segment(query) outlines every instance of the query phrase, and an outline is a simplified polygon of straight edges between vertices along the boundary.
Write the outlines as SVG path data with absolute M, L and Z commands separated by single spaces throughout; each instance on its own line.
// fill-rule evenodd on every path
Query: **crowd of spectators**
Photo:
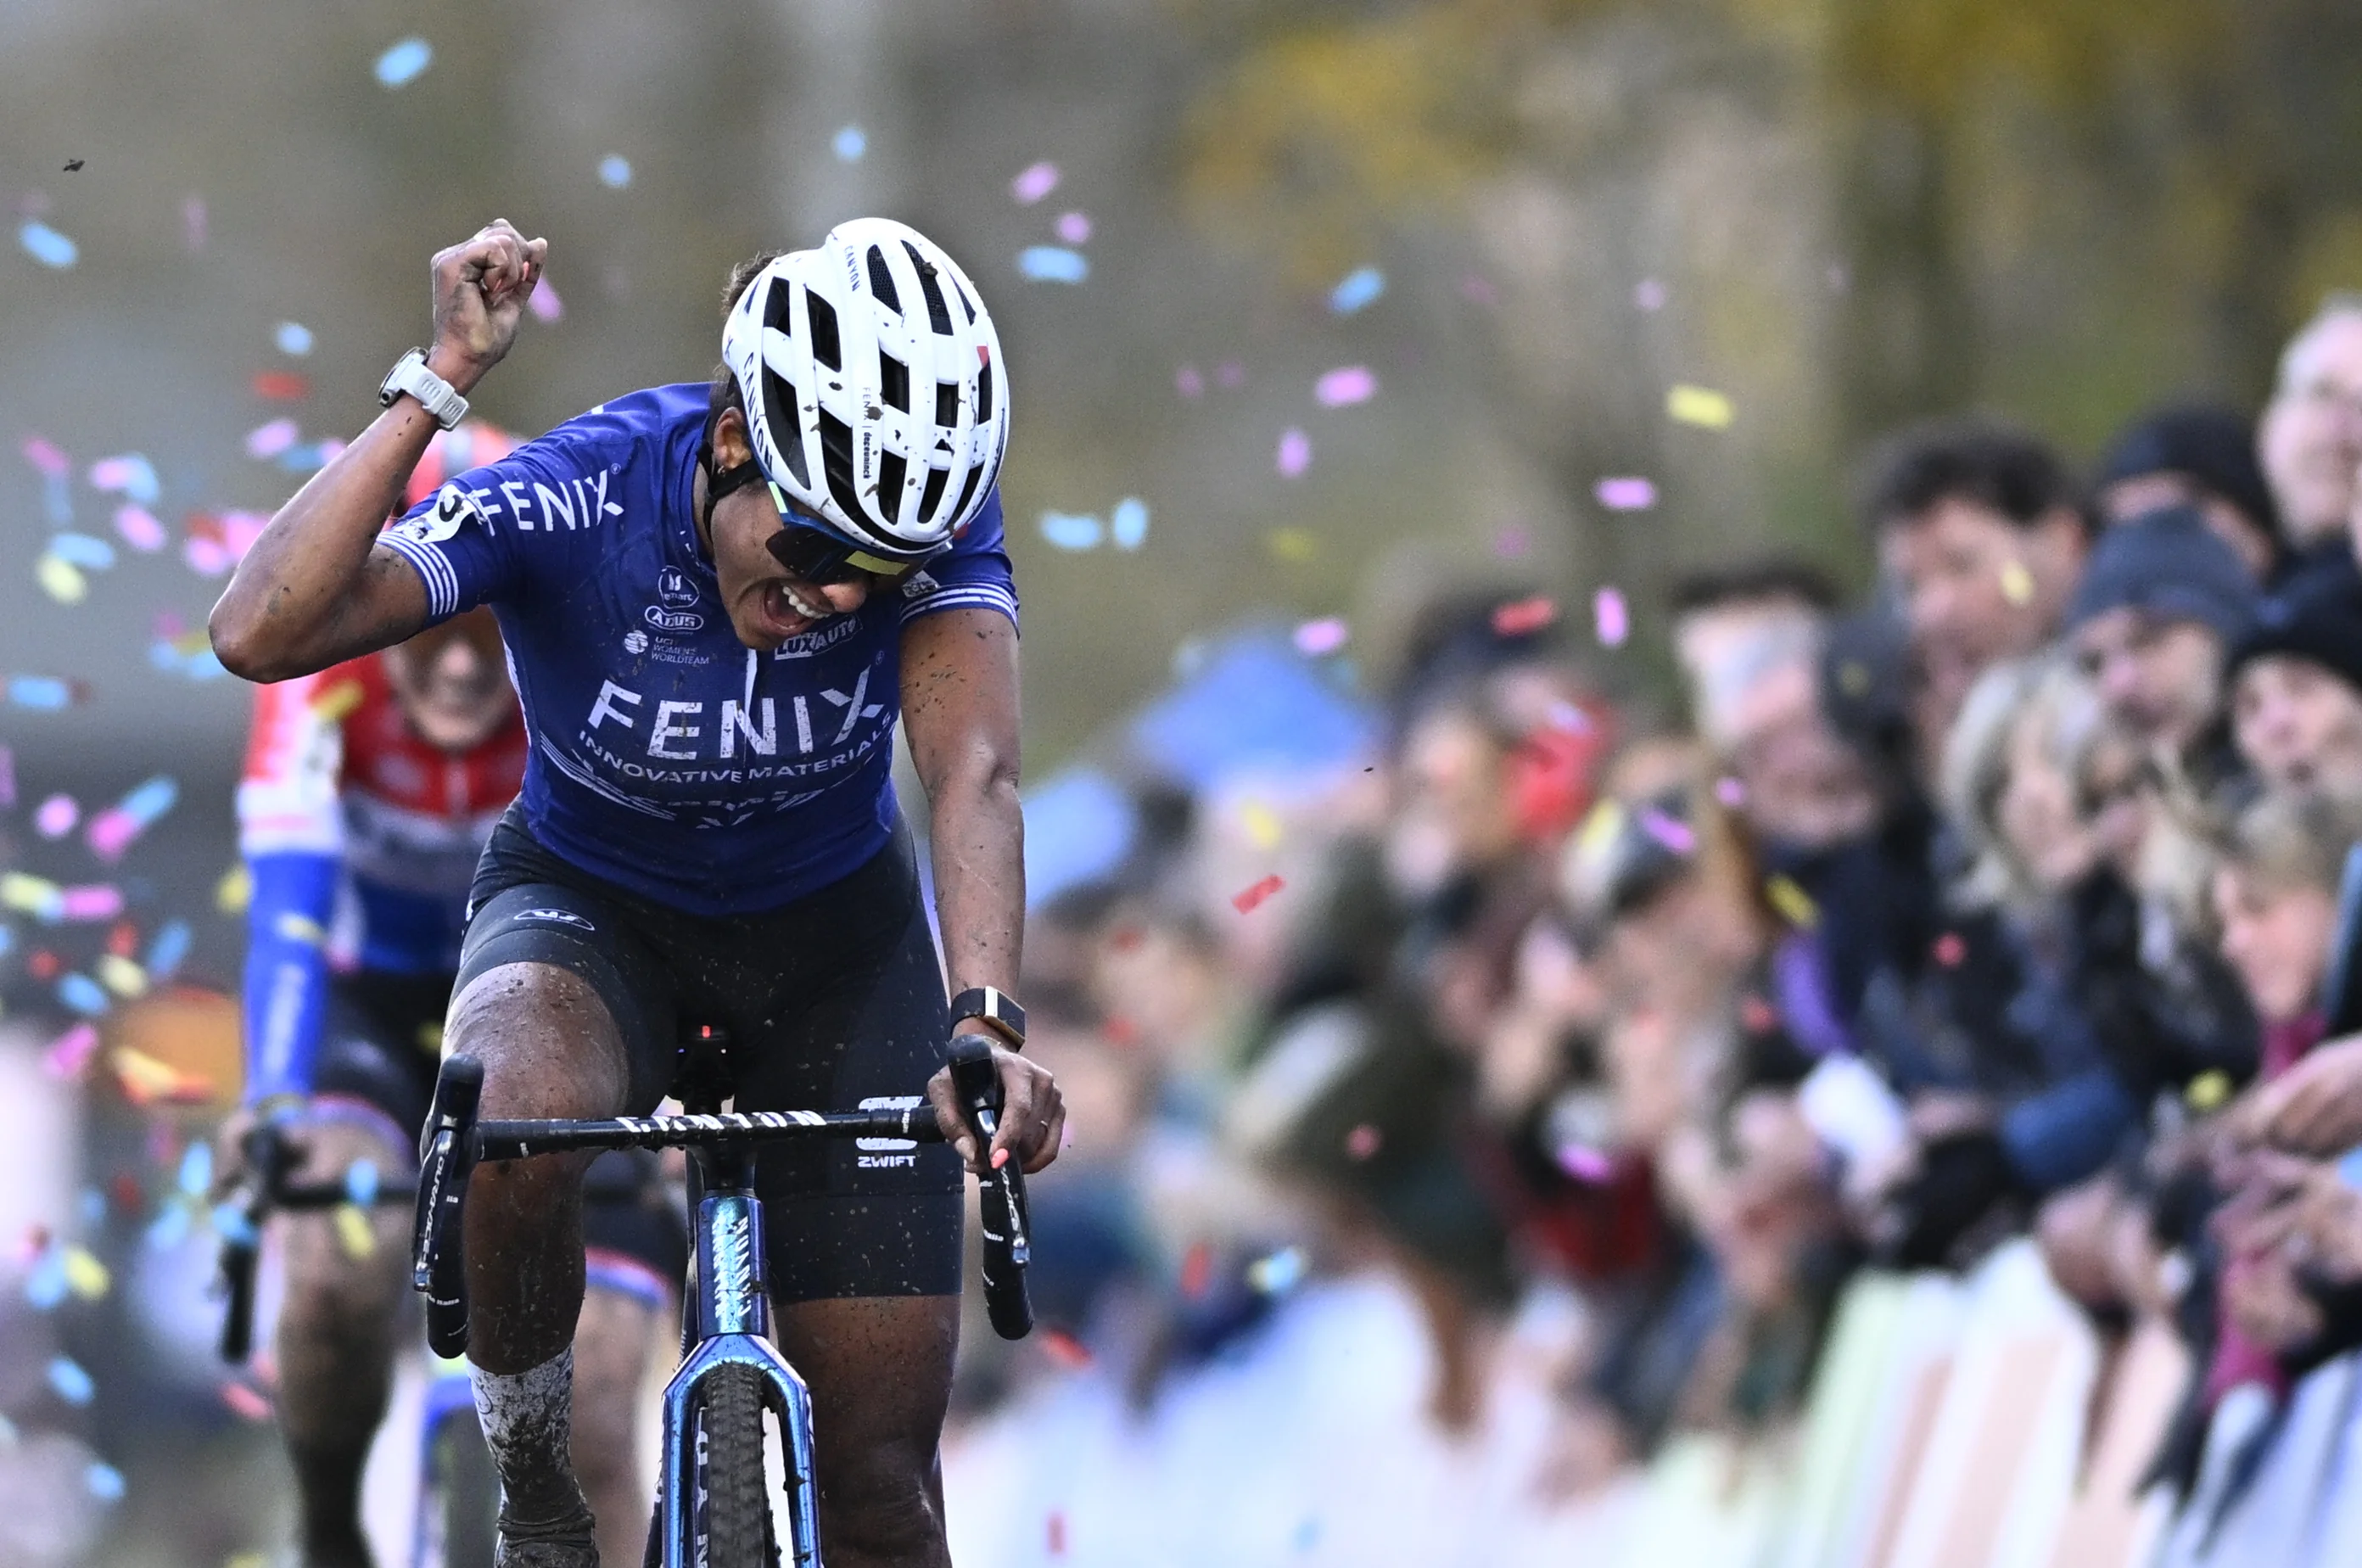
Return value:
M 1579 1302 L 1582 1330 L 1553 1377 L 1557 1427 L 1539 1484 L 1571 1497 L 1602 1486 L 1683 1430 L 1759 1430 L 1794 1413 L 1841 1286 L 1864 1266 L 1961 1271 L 2024 1236 L 2105 1343 L 2159 1321 L 2188 1342 L 2192 1375 L 2149 1474 L 2187 1496 L 2209 1449 L 2211 1415 L 2243 1384 L 2275 1397 L 2362 1335 L 2362 935 L 2345 871 L 2362 824 L 2362 298 L 2335 297 L 2290 342 L 2264 411 L 2177 406 L 2142 416 L 2081 474 L 2036 432 L 1981 418 L 1904 429 L 1864 460 L 1859 503 L 1880 586 L 1850 607 L 1816 571 L 1783 560 L 1734 566 L 1683 582 L 1665 613 L 1683 694 L 1679 715 L 1633 696 L 1573 618 L 1513 594 L 1430 604 L 1404 643 L 1374 740 L 1319 765 L 1195 779 L 1115 764 L 1123 852 L 1051 889 L 1030 933 L 1025 999 L 1073 1112 L 1073 1147 L 1037 1189 L 1038 1289 L 1055 1363 L 1094 1363 L 1143 1408 L 1178 1372 L 1239 1342 L 1304 1281 L 1383 1266 L 1415 1297 L 1433 1354 L 1424 1408 L 1445 1430 L 1475 1422 L 1497 1330 L 1540 1291 Z M 1027 1375 L 1022 1359 L 981 1366 L 969 1398 Z

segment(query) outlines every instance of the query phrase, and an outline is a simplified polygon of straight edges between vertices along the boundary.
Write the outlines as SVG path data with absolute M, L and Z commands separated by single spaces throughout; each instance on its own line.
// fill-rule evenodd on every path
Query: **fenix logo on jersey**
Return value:
M 595 473 L 561 478 L 555 487 L 536 480 L 502 480 L 489 485 L 463 489 L 459 480 L 449 481 L 438 493 L 435 510 L 415 522 L 434 518 L 441 532 L 421 536 L 429 542 L 449 538 L 469 517 L 489 531 L 496 519 L 505 518 L 519 533 L 576 531 L 597 526 L 604 516 L 622 516 L 624 508 L 607 498 L 612 472 L 602 469 Z
M 784 715 L 791 726 L 789 735 L 781 734 L 782 702 L 772 697 L 761 697 L 749 705 L 735 697 L 719 701 L 717 719 L 708 722 L 709 704 L 701 700 L 661 700 L 646 710 L 645 694 L 604 679 L 584 723 L 585 742 L 600 740 L 602 728 L 645 735 L 647 756 L 680 762 L 778 756 L 785 742 L 792 745 L 790 755 L 810 756 L 816 751 L 836 751 L 855 740 L 858 727 L 887 715 L 888 704 L 869 700 L 874 665 L 862 668 L 850 693 L 830 687 L 812 696 L 799 692 L 785 700 Z

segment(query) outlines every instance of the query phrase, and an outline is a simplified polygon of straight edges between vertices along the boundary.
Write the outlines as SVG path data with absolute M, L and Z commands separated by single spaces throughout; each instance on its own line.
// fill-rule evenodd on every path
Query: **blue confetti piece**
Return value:
M 167 979 L 177 971 L 191 951 L 193 941 L 192 928 L 186 920 L 173 919 L 161 927 L 150 942 L 143 961 L 144 966 L 152 979 Z
M 115 809 L 144 826 L 150 825 L 169 812 L 177 801 L 178 785 L 171 777 L 159 775 L 145 780 L 122 798 Z
M 239 1209 L 224 1203 L 211 1209 L 211 1220 L 214 1230 L 223 1242 L 249 1246 L 259 1243 L 259 1236 L 255 1227 Z
M 385 50 L 375 61 L 374 73 L 380 84 L 390 89 L 397 89 L 416 79 L 431 64 L 433 54 L 432 46 L 422 38 L 411 37 L 399 41 Z
M 1021 251 L 1018 259 L 1018 271 L 1027 280 L 1074 284 L 1083 282 L 1089 276 L 1089 262 L 1082 253 L 1065 247 L 1033 246 Z
M 53 536 L 49 542 L 49 553 L 77 567 L 96 570 L 111 569 L 116 563 L 117 557 L 115 548 L 104 539 L 83 534 L 69 532 Z
M 172 1251 L 183 1243 L 192 1233 L 191 1206 L 182 1203 L 169 1203 L 161 1208 L 144 1233 L 144 1242 L 151 1251 L 161 1253 Z
M 629 185 L 633 177 L 633 169 L 629 160 L 621 155 L 610 154 L 602 159 L 598 167 L 598 177 L 603 184 L 613 189 L 623 189 Z
M 292 446 L 280 454 L 276 466 L 286 471 L 295 473 L 312 473 L 325 467 L 328 458 L 326 443 Z
M 78 246 L 71 237 L 41 222 L 28 221 L 20 226 L 18 236 L 20 246 L 36 261 L 53 270 L 65 270 L 74 266 L 78 259 Z
M 63 710 L 71 704 L 72 696 L 71 685 L 61 679 L 39 676 L 15 676 L 7 679 L 7 693 L 10 702 L 17 706 L 45 711 Z
M 355 1160 L 347 1169 L 345 1179 L 345 1191 L 349 1203 L 365 1208 L 376 1202 L 381 1187 L 380 1174 L 374 1163 L 365 1158 Z
M 1103 526 L 1098 516 L 1087 514 L 1072 514 L 1045 510 L 1040 520 L 1040 531 L 1045 541 L 1059 550 L 1076 551 L 1093 548 L 1098 546 L 1103 536 Z
M 160 493 L 160 487 L 152 464 L 143 454 L 133 452 L 100 459 L 92 466 L 89 476 L 94 488 L 121 493 L 130 500 L 145 505 L 155 503 Z
M 121 1471 L 102 1462 L 94 1462 L 84 1472 L 85 1485 L 90 1493 L 101 1501 L 112 1503 L 119 1500 L 126 1495 L 126 1482 Z
M 210 1145 L 201 1141 L 193 1143 L 182 1156 L 176 1176 L 176 1184 L 180 1191 L 193 1197 L 203 1197 L 212 1186 L 214 1175 L 214 1163 Z
M 57 994 L 61 1004 L 72 1010 L 85 1016 L 96 1016 L 105 1012 L 109 1006 L 107 994 L 95 979 L 77 970 L 61 977 L 57 987 Z
M 1300 1522 L 1296 1530 L 1293 1542 L 1294 1550 L 1299 1553 L 1310 1551 L 1318 1543 L 1320 1537 L 1320 1520 L 1316 1517 L 1308 1517 Z
M 4 956 L 15 948 L 15 934 L 13 927 L 0 923 L 0 956 Z
M 46 1379 L 50 1388 L 65 1403 L 79 1408 L 89 1404 L 94 1394 L 94 1384 L 89 1373 L 69 1357 L 59 1355 L 51 1359 L 46 1370 Z
M 83 1224 L 95 1228 L 105 1224 L 107 1217 L 107 1201 L 105 1194 L 95 1186 L 84 1186 L 78 1195 L 78 1212 Z
M 28 1303 L 39 1312 L 52 1310 L 65 1299 L 70 1287 L 62 1250 L 53 1246 L 45 1253 L 27 1279 L 25 1289 Z
M 311 330 L 298 323 L 289 321 L 279 323 L 274 331 L 274 343 L 281 352 L 292 357 L 308 356 L 315 345 L 315 337 Z
M 1339 315 L 1352 315 L 1365 308 L 1383 295 L 1386 286 L 1385 273 L 1374 266 L 1364 266 L 1349 274 L 1335 286 L 1330 299 L 1330 310 Z
M 833 139 L 832 146 L 835 156 L 842 161 L 849 163 L 857 161 L 866 154 L 866 139 L 865 132 L 858 126 L 849 125 L 838 129 Z
M 1111 513 L 1109 530 L 1112 542 L 1120 550 L 1136 550 L 1143 544 L 1148 532 L 1151 513 L 1145 502 L 1137 498 L 1126 498 L 1117 503 Z
M 44 476 L 44 496 L 48 520 L 53 527 L 65 527 L 72 522 L 72 514 L 70 482 L 65 475 Z

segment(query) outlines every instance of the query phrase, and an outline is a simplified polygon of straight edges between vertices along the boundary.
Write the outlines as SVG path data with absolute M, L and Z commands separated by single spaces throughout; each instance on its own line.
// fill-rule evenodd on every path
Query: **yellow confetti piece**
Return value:
M 335 1221 L 339 1242 L 347 1255 L 356 1260 L 366 1259 L 375 1253 L 377 1241 L 366 1212 L 358 1205 L 347 1203 L 335 1209 Z
M 89 589 L 83 572 L 71 563 L 53 555 L 43 555 L 38 562 L 35 572 L 37 583 L 52 599 L 62 603 L 78 603 L 86 597 Z
M 130 1047 L 118 1047 L 110 1054 L 108 1062 L 125 1096 L 142 1108 L 160 1103 L 198 1104 L 212 1099 L 215 1089 L 209 1081 L 182 1072 L 163 1062 Z
M 444 1028 L 439 1022 L 429 1022 L 420 1025 L 416 1036 L 416 1043 L 424 1053 L 439 1057 L 444 1035 Z
M 1258 849 L 1268 851 L 1277 846 L 1283 835 L 1283 824 L 1276 812 L 1262 801 L 1251 800 L 1244 802 L 1240 809 L 1241 820 L 1251 840 Z
M 0 876 L 0 904 L 22 911 L 38 913 L 55 909 L 61 897 L 60 887 L 47 879 L 18 872 L 11 872 Z
M 215 894 L 215 907 L 223 913 L 232 915 L 243 913 L 249 903 L 252 892 L 252 878 L 243 864 L 231 867 L 217 883 Z
M 66 1250 L 61 1260 L 68 1289 L 83 1300 L 95 1300 L 105 1296 L 111 1287 L 111 1273 L 107 1266 L 87 1250 L 76 1245 Z
M 1818 913 L 1816 904 L 1801 887 L 1786 875 L 1781 874 L 1770 878 L 1765 887 L 1765 894 L 1777 912 L 1792 925 L 1805 929 L 1818 925 Z
M 2220 1069 L 2206 1071 L 2192 1080 L 2185 1090 L 2185 1102 L 2193 1112 L 2202 1115 L 2217 1110 L 2233 1097 L 2233 1085 L 2228 1076 Z
M 264 1553 L 254 1551 L 235 1553 L 226 1561 L 222 1568 L 268 1568 L 268 1559 Z
M 2013 606 L 2023 606 L 2030 602 L 2034 595 L 2035 586 L 2031 574 L 2022 562 L 2012 558 L 2001 569 L 2000 584 L 2004 599 Z
M 1267 537 L 1268 549 L 1275 558 L 1291 563 L 1305 563 L 1313 559 L 1318 550 L 1318 538 L 1310 530 L 1297 527 L 1282 527 L 1271 531 Z
M 332 723 L 339 721 L 351 712 L 363 700 L 365 693 L 359 682 L 347 679 L 317 695 L 310 704 L 312 712 L 325 721 Z
M 326 939 L 326 930 L 314 920 L 296 912 L 291 911 L 281 914 L 274 925 L 275 933 L 283 939 L 312 946 L 323 946 Z
M 97 958 L 94 966 L 99 979 L 117 995 L 127 999 L 139 997 L 147 992 L 149 983 L 145 970 L 134 961 L 115 954 L 105 954 Z
M 1585 859 L 1595 859 L 1606 852 L 1623 830 L 1627 814 L 1619 802 L 1611 799 L 1600 801 L 1586 817 L 1578 833 L 1577 843 L 1578 853 Z
M 1665 405 L 1669 417 L 1677 422 L 1716 430 L 1727 428 L 1735 417 L 1734 404 L 1728 396 L 1714 390 L 1689 384 L 1677 384 L 1669 390 Z

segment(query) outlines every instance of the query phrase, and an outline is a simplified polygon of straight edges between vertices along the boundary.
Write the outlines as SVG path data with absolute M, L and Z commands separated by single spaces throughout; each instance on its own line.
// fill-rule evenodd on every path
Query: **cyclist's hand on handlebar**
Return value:
M 524 238 L 506 219 L 497 219 L 465 242 L 438 252 L 433 259 L 433 341 L 429 364 L 464 393 L 510 350 L 525 302 L 539 280 L 548 241 Z
M 1061 1094 L 1047 1068 L 996 1043 L 992 1053 L 1003 1094 L 1003 1104 L 990 1155 L 1007 1154 L 1028 1175 L 1040 1171 L 1054 1160 L 1062 1142 L 1065 1113 Z M 983 1175 L 988 1165 L 980 1159 L 956 1099 L 948 1066 L 933 1077 L 926 1090 L 944 1133 L 972 1172 Z
M 226 1198 L 251 1175 L 248 1166 L 248 1145 L 252 1134 L 265 1118 L 254 1105 L 242 1105 L 232 1111 L 216 1131 L 213 1141 L 214 1179 L 211 1197 L 215 1202 Z M 289 1151 L 292 1166 L 301 1167 L 309 1162 L 310 1143 L 299 1125 L 282 1114 L 278 1120 L 280 1134 Z

